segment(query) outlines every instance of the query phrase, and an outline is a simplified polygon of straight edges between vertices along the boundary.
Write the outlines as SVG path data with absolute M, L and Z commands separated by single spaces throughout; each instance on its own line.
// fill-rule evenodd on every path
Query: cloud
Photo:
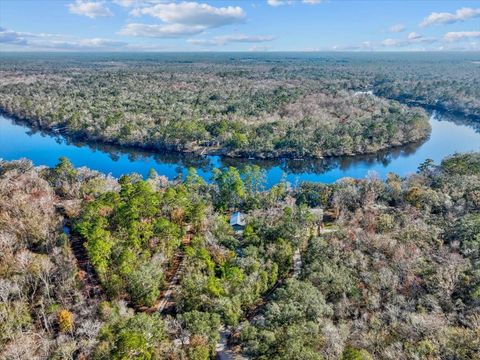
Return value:
M 480 36 L 475 37 L 466 37 L 461 40 L 457 41 L 445 41 L 439 45 L 439 47 L 435 50 L 444 51 L 480 51 Z
M 449 32 L 444 35 L 444 40 L 448 42 L 454 42 L 461 41 L 473 38 L 480 38 L 480 31 L 462 31 L 458 32 Z
M 267 0 L 268 5 L 275 7 L 286 5 L 292 5 L 296 3 L 298 3 L 298 1 L 294 0 Z M 301 3 L 311 5 L 315 5 L 320 3 L 324 0 L 302 0 Z
M 271 47 L 263 45 L 254 45 L 248 49 L 248 51 L 253 52 L 263 52 L 268 51 L 272 48 Z
M 375 45 L 373 42 L 369 41 L 365 41 L 357 45 L 335 45 L 329 49 L 326 50 L 343 51 L 369 51 L 374 50 Z
M 27 39 L 20 33 L 13 31 L 0 27 L 0 43 L 4 43 L 18 45 L 27 45 L 28 43 Z
M 419 34 L 415 32 L 411 32 L 410 34 L 409 32 L 407 39 L 413 41 L 413 40 L 417 40 L 422 39 L 422 35 Z
M 397 33 L 405 31 L 406 28 L 405 25 L 401 24 L 396 24 L 392 26 L 387 30 L 392 33 Z
M 429 26 L 435 24 L 449 24 L 457 22 L 462 22 L 473 18 L 480 17 L 480 9 L 467 8 L 465 7 L 459 9 L 454 13 L 450 13 L 446 12 L 440 13 L 434 12 L 425 18 L 419 25 L 423 27 Z
M 119 33 L 121 35 L 139 37 L 171 38 L 175 38 L 192 35 L 199 34 L 205 30 L 205 26 L 193 25 L 174 24 L 156 25 L 152 25 L 136 23 L 130 23 L 125 26 Z
M 120 6 L 125 7 L 130 7 L 137 6 L 141 4 L 141 2 L 137 0 L 113 0 L 113 3 Z
M 81 39 L 69 41 L 61 41 L 55 40 L 47 43 L 41 44 L 42 47 L 47 48 L 61 50 L 110 50 L 121 49 L 128 45 L 126 42 L 112 40 L 99 38 L 94 38 L 90 39 Z
M 86 16 L 90 18 L 93 18 L 105 16 L 113 16 L 113 14 L 110 10 L 105 4 L 104 2 L 97 2 L 80 0 L 76 0 L 75 2 L 68 5 L 69 11 L 74 14 Z
M 220 46 L 226 45 L 230 43 L 259 43 L 268 42 L 274 40 L 274 37 L 270 36 L 260 36 L 252 35 L 236 34 L 231 35 L 227 35 L 214 37 L 213 39 L 189 39 L 188 42 L 193 45 Z
M 194 2 L 184 2 L 178 3 L 158 4 L 150 7 L 134 9 L 134 15 L 149 15 L 158 18 L 166 23 L 187 25 L 192 26 L 202 26 L 206 28 L 213 28 L 245 21 L 246 15 L 242 8 L 237 6 L 231 6 L 218 8 L 207 4 L 202 4 Z
M 13 45 L 23 47 L 26 49 L 43 50 L 119 50 L 126 49 L 130 46 L 127 42 L 98 38 L 78 38 L 70 36 L 60 35 L 56 34 L 40 33 L 19 32 L 2 28 L 0 26 L 0 43 L 7 45 Z
M 274 7 L 284 5 L 288 3 L 289 3 L 289 1 L 283 0 L 267 0 L 268 5 L 269 5 Z M 290 2 L 291 4 L 291 1 Z
M 141 8 L 136 6 L 131 12 L 132 15 L 137 16 L 148 15 L 160 19 L 163 23 L 154 25 L 138 23 L 129 23 L 118 33 L 122 35 L 144 37 L 171 38 L 198 34 L 203 32 L 208 29 L 244 22 L 246 18 L 246 14 L 242 8 L 237 6 L 219 7 L 193 2 L 183 2 L 181 3 L 157 3 L 156 5 Z
M 402 51 L 424 51 L 428 50 L 443 51 L 480 51 L 480 31 L 460 31 L 458 32 L 447 32 L 442 38 L 426 37 L 416 32 L 411 32 L 404 38 L 388 38 L 378 42 L 366 41 L 357 45 L 335 45 L 329 50 L 340 51 L 360 51 L 369 50 L 376 51 L 395 50 L 402 47 Z
M 384 47 L 404 47 L 414 45 L 425 44 L 429 44 L 433 43 L 438 40 L 434 38 L 425 37 L 415 32 L 408 33 L 407 39 L 395 39 L 389 38 L 382 41 L 380 45 Z
M 128 45 L 127 44 L 126 42 L 113 40 L 98 38 L 94 38 L 92 39 L 83 39 L 78 42 L 79 46 L 92 47 L 116 47 Z
M 383 40 L 381 43 L 383 46 L 390 47 L 404 46 L 408 44 L 405 40 L 395 39 L 388 38 L 388 39 Z
M 113 3 L 122 7 L 127 7 L 140 6 L 144 3 L 143 1 L 135 0 L 113 0 Z
M 113 0 L 113 3 L 120 6 L 127 8 L 138 7 L 154 5 L 155 4 L 169 2 L 169 0 Z

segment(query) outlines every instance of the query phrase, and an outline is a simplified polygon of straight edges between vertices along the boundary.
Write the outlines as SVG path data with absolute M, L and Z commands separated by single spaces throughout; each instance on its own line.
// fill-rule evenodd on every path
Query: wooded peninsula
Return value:
M 0 108 L 5 112 L 26 121 L 32 126 L 61 133 L 82 140 L 143 148 L 158 151 L 175 151 L 243 157 L 274 158 L 282 157 L 297 158 L 363 154 L 418 141 L 428 136 L 430 129 L 426 112 L 415 105 L 437 108 L 474 117 L 480 116 L 480 84 L 478 65 L 458 55 L 451 57 L 436 56 L 434 61 L 418 53 L 405 59 L 401 55 L 381 55 L 309 56 L 295 55 L 278 55 L 224 54 L 215 56 L 196 54 L 181 56 L 156 54 L 137 56 L 130 54 L 109 54 L 45 55 L 32 59 L 27 56 L 16 55 L 5 56 L 0 63 Z

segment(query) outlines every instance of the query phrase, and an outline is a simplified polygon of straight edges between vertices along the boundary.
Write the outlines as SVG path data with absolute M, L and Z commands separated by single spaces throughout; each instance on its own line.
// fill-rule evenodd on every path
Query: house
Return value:
M 230 225 L 237 234 L 242 234 L 246 224 L 244 214 L 240 212 L 233 212 L 230 218 Z

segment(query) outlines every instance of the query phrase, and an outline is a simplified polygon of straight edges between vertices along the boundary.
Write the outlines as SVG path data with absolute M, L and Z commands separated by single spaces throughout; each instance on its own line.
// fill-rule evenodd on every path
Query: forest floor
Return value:
M 71 232 L 71 225 L 68 220 L 64 226 L 64 232 L 69 239 L 71 248 L 79 269 L 78 276 L 82 284 L 83 291 L 87 298 L 94 298 L 103 297 L 103 293 L 98 276 L 93 266 L 89 260 L 84 240 L 79 236 Z

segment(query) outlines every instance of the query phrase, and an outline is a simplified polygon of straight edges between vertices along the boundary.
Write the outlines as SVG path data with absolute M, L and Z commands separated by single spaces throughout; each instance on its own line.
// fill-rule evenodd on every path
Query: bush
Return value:
M 59 311 L 58 316 L 58 320 L 60 332 L 67 333 L 69 333 L 73 331 L 74 324 L 73 315 L 72 313 L 67 310 L 63 309 Z

